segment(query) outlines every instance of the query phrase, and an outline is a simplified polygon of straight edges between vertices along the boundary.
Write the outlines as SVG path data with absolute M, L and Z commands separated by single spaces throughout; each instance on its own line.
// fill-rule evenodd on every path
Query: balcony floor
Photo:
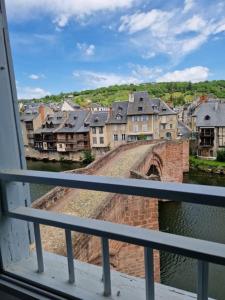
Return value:
M 28 259 L 18 264 L 14 264 L 6 270 L 16 275 L 22 276 L 27 280 L 35 282 L 40 285 L 46 286 L 53 289 L 58 290 L 65 295 L 69 295 L 79 299 L 107 300 L 107 298 L 103 296 L 103 284 L 101 280 L 102 274 L 102 267 L 92 265 L 78 261 L 75 261 L 75 271 L 76 283 L 72 284 L 68 283 L 67 261 L 66 257 L 44 252 L 45 271 L 42 275 L 34 271 L 37 269 L 35 255 L 33 255 Z M 145 283 L 144 279 L 130 276 L 116 271 L 111 271 L 112 291 L 113 295 L 108 299 L 132 300 L 141 299 L 145 300 Z M 188 292 L 156 283 L 155 288 L 156 299 L 165 300 L 186 300 L 197 299 L 196 295 Z

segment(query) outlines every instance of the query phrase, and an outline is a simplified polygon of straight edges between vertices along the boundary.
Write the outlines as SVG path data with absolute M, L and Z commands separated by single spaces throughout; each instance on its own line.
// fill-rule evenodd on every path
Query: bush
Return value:
M 218 150 L 217 153 L 217 161 L 221 162 L 225 162 L 225 150 Z
M 83 163 L 85 164 L 89 164 L 94 161 L 95 158 L 91 151 L 92 150 L 85 150 L 83 153 Z

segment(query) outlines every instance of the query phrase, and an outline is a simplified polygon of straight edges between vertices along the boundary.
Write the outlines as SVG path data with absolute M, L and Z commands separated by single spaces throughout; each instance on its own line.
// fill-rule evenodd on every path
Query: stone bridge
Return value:
M 188 141 L 144 141 L 130 144 L 122 145 L 108 153 L 85 168 L 75 170 L 69 172 L 105 176 L 138 178 L 148 180 L 155 179 L 163 181 L 178 182 L 182 182 L 183 178 L 183 172 L 189 171 L 189 145 Z M 157 230 L 159 229 L 158 210 L 158 200 L 144 197 L 130 196 L 84 190 L 57 187 L 47 194 L 33 203 L 33 207 L 50 210 L 58 212 L 78 216 L 99 219 Z M 110 240 L 110 260 L 111 266 L 117 270 L 128 274 L 142 277 L 144 274 L 144 263 L 143 248 L 137 246 Z M 74 255 L 76 259 L 95 264 L 101 264 L 101 246 L 99 238 L 81 234 L 73 233 Z M 41 226 L 41 231 L 44 250 L 64 255 L 66 250 L 64 232 L 63 230 L 45 226 Z M 160 281 L 160 269 L 159 254 L 156 250 L 155 254 L 155 280 Z

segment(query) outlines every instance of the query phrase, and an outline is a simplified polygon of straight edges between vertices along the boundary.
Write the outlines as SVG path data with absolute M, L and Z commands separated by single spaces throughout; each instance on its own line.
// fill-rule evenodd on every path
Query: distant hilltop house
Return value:
M 65 100 L 62 105 L 61 107 L 61 111 L 74 111 L 81 108 L 80 107 L 78 104 L 70 102 L 71 101 L 67 101 Z
M 212 99 L 207 102 L 201 104 L 196 112 L 192 117 L 192 126 L 194 131 L 197 132 L 197 139 L 198 143 L 197 148 L 197 154 L 201 157 L 216 158 L 218 150 L 225 149 L 225 102 L 222 100 L 212 100 Z
M 150 98 L 147 92 L 135 92 L 129 95 L 129 99 L 125 101 L 115 101 L 110 108 L 104 107 L 98 104 L 91 104 L 90 109 L 82 109 L 77 105 L 75 105 L 69 101 L 64 101 L 59 111 L 54 111 L 48 106 L 39 106 L 46 112 L 41 115 L 41 109 L 33 108 L 34 112 L 30 114 L 26 113 L 22 114 L 21 121 L 32 129 L 32 140 L 28 140 L 28 135 L 24 140 L 24 144 L 41 152 L 55 152 L 65 154 L 91 149 L 97 154 L 103 153 L 122 144 L 142 140 L 165 139 L 176 139 L 178 136 L 178 122 L 177 113 L 161 100 Z
M 100 104 L 96 103 L 92 103 L 90 106 L 90 110 L 94 112 L 102 112 L 100 111 L 106 112 L 104 111 L 109 111 L 110 108 L 108 107 L 101 106 Z

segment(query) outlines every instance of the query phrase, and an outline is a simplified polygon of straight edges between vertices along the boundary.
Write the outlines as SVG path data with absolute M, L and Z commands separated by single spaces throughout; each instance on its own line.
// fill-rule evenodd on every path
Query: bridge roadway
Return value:
M 109 195 L 109 193 L 93 191 L 75 189 L 71 189 L 66 195 L 57 201 L 57 203 L 51 210 L 61 213 L 66 214 L 82 217 L 91 217 L 94 211 L 96 211 L 106 199 Z M 120 152 L 114 157 L 111 159 L 102 167 L 95 173 L 95 175 L 104 176 L 123 177 L 129 177 L 129 172 L 138 160 L 146 154 L 155 144 L 149 144 L 147 145 L 140 145 L 134 148 L 125 150 Z M 46 251 L 52 252 L 56 253 L 61 254 L 65 252 L 65 242 L 64 231 L 60 229 L 45 226 L 41 226 L 41 231 L 43 246 Z

